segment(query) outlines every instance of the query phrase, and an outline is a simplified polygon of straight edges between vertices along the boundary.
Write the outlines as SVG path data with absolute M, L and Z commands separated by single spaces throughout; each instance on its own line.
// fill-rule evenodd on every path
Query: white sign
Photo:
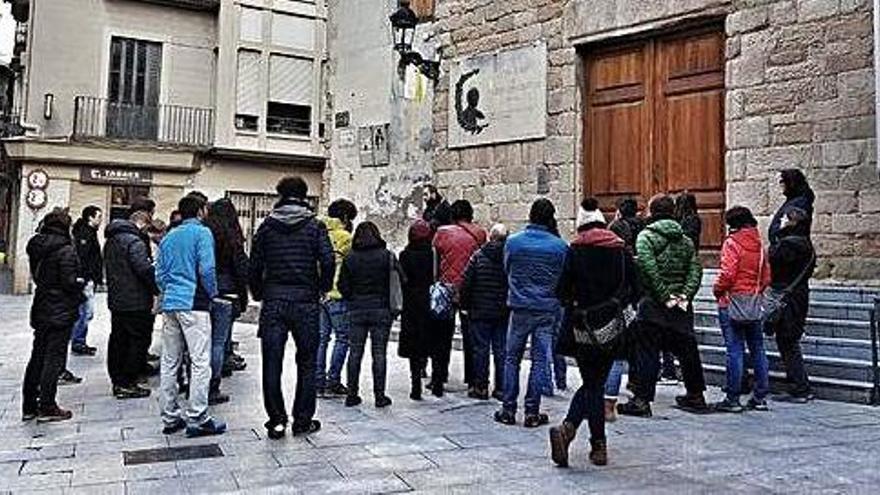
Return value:
M 450 71 L 448 148 L 459 148 L 494 143 L 546 138 L 547 90 L 547 44 L 542 42 L 521 48 L 464 58 L 453 63 Z

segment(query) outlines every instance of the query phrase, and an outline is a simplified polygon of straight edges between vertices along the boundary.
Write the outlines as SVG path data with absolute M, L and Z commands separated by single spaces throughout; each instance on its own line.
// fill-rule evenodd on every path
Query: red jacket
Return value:
M 452 285 L 457 291 L 463 281 L 464 273 L 472 255 L 487 241 L 487 236 L 484 230 L 475 224 L 461 222 L 457 224 L 440 227 L 435 236 L 433 244 L 439 258 L 439 281 Z
M 720 307 L 727 307 L 730 294 L 752 293 L 765 288 L 769 285 L 771 276 L 768 257 L 757 228 L 742 228 L 726 238 L 722 247 L 720 272 L 714 284 L 713 291 Z M 759 264 L 763 256 L 763 266 L 759 271 Z

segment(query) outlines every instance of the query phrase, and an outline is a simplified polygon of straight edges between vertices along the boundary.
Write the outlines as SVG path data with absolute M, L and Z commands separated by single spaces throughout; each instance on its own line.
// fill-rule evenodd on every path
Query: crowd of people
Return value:
M 232 338 L 233 323 L 254 299 L 261 305 L 258 328 L 267 437 L 309 434 L 322 428 L 315 416 L 317 399 L 344 398 L 345 407 L 362 406 L 360 374 L 368 339 L 371 356 L 373 404 L 379 409 L 392 405 L 386 386 L 387 350 L 394 321 L 400 318 L 398 354 L 408 360 L 411 379 L 410 400 L 422 401 L 424 390 L 443 398 L 450 380 L 450 361 L 456 329 L 461 335 L 468 398 L 501 402 L 493 420 L 506 425 L 518 424 L 521 364 L 527 350 L 531 359 L 523 406 L 522 426 L 533 429 L 551 422 L 541 408 L 542 397 L 567 388 L 566 358 L 575 361 L 582 380 L 563 421 L 549 430 L 553 462 L 567 467 L 569 447 L 584 420 L 589 424 L 590 460 L 599 466 L 608 463 L 605 424 L 621 415 L 651 417 L 658 379 L 680 377 L 687 393 L 676 398 L 676 407 L 692 413 L 759 411 L 768 409 L 769 380 L 764 336 L 775 336 L 791 385 L 789 400 L 806 402 L 813 398 L 800 349 L 809 303 L 809 284 L 816 258 L 810 239 L 813 194 L 800 170 L 785 170 L 780 181 L 786 201 L 772 219 L 766 246 L 753 213 L 743 205 L 730 208 L 723 216 L 729 232 L 722 245 L 720 271 L 713 288 L 727 353 L 726 397 L 709 405 L 694 325 L 694 302 L 704 275 L 698 255 L 702 226 L 693 194 L 655 195 L 642 213 L 635 198 L 620 199 L 611 222 L 595 198 L 584 199 L 577 214 L 574 239 L 567 243 L 559 231 L 555 205 L 546 198 L 533 202 L 526 227 L 513 235 L 503 223 L 486 230 L 474 222 L 474 208 L 464 199 L 449 204 L 434 186 L 426 187 L 424 215 L 409 226 L 407 246 L 398 255 L 389 248 L 375 222 L 355 223 L 359 209 L 347 199 L 333 201 L 321 219 L 307 200 L 308 186 L 300 177 L 286 177 L 277 184 L 278 202 L 255 234 L 248 254 L 234 205 L 227 198 L 211 202 L 197 191 L 182 198 L 167 227 L 155 217 L 155 202 L 142 197 L 123 218 L 108 223 L 102 252 L 97 234 L 103 221 L 101 209 L 87 206 L 71 231 L 71 217 L 62 209 L 47 214 L 27 247 L 35 289 L 31 318 L 35 342 L 24 380 L 23 419 L 44 422 L 70 419 L 73 414 L 56 404 L 56 387 L 65 374 L 67 351 L 91 357 L 97 349 L 87 344 L 88 325 L 94 314 L 95 288 L 106 283 L 111 323 L 106 359 L 114 396 L 121 400 L 149 397 L 146 378 L 158 373 L 163 433 L 198 436 L 224 433 L 226 424 L 209 413 L 210 406 L 231 400 L 221 389 L 222 379 L 246 367 Z M 769 287 L 781 295 L 780 317 L 750 320 L 742 305 Z M 296 385 L 290 417 L 281 384 L 288 337 L 295 341 Z M 161 357 L 149 354 L 156 314 L 162 314 Z M 628 370 L 631 399 L 618 405 L 623 374 Z M 747 378 L 746 347 L 755 372 Z

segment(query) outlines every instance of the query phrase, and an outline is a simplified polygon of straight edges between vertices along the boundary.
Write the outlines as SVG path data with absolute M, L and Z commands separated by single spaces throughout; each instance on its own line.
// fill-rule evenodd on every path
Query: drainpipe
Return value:
M 875 89 L 875 138 L 879 138 L 876 134 L 880 134 L 880 0 L 874 0 L 873 5 L 874 49 Z M 875 147 L 877 159 L 876 166 L 879 174 L 880 172 L 880 139 L 875 139 L 876 143 Z

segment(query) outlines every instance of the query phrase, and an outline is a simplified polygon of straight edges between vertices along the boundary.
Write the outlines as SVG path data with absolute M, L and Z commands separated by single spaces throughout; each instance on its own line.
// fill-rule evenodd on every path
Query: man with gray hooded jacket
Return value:
M 316 407 L 316 358 L 319 341 L 319 303 L 333 287 L 335 268 L 335 257 L 326 226 L 316 218 L 307 201 L 308 186 L 301 177 L 285 177 L 276 186 L 280 199 L 272 213 L 259 228 L 252 246 L 249 284 L 254 300 L 262 302 L 258 334 L 261 340 L 262 368 L 262 384 L 265 408 L 269 419 L 265 425 L 270 438 L 277 439 L 284 437 L 288 420 L 281 387 L 281 379 L 285 346 L 290 332 L 296 345 L 297 383 L 293 409 L 293 435 L 312 433 L 320 429 L 320 422 L 313 419 Z

